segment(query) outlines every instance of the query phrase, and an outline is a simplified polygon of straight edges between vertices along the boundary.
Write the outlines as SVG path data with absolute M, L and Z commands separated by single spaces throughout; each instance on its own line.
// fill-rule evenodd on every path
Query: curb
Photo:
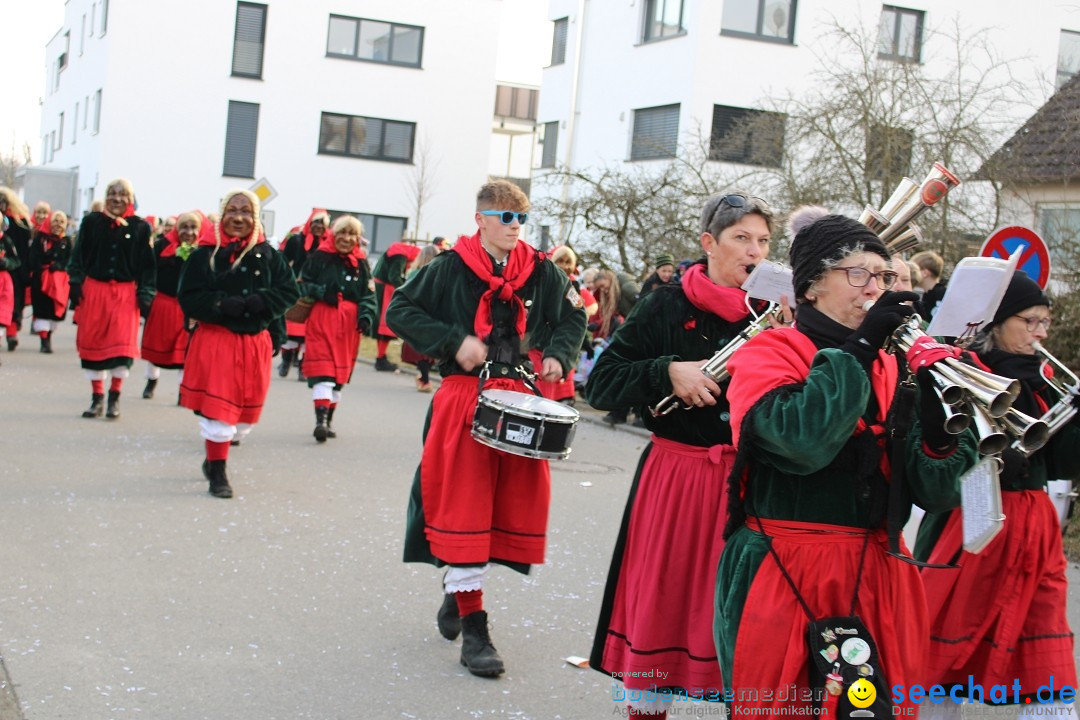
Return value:
M 14 685 L 11 680 L 10 676 L 2 657 L 0 657 L 0 720 L 25 720 L 16 694 Z

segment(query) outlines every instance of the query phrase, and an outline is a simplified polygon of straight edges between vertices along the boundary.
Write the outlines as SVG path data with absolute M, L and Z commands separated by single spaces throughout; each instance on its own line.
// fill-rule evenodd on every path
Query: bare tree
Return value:
M 29 142 L 24 142 L 20 149 L 17 145 L 13 135 L 11 148 L 9 152 L 0 154 L 0 185 L 10 187 L 14 186 L 16 170 L 21 166 L 31 164 L 32 154 Z
M 425 207 L 432 197 L 435 185 L 435 177 L 438 171 L 439 161 L 434 155 L 429 139 L 426 135 L 422 135 L 417 141 L 413 155 L 414 164 L 407 180 L 407 185 L 411 209 L 413 213 L 414 225 L 414 237 L 419 238 L 421 232 L 423 213 Z

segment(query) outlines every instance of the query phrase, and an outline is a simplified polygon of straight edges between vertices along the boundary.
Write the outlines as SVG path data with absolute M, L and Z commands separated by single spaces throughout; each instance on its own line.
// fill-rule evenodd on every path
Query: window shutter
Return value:
M 568 18 L 563 18 L 554 21 L 553 41 L 551 59 L 550 65 L 557 65 L 565 63 L 566 48 L 568 29 Z
M 254 171 L 259 105 L 252 103 L 230 101 L 229 105 L 225 147 L 225 154 L 223 176 L 254 178 Z
M 263 58 L 266 11 L 265 5 L 240 2 L 237 6 L 236 24 L 232 68 L 232 75 L 256 78 L 261 78 Z
M 541 163 L 541 168 L 554 168 L 557 162 L 557 146 L 559 121 L 544 123 L 543 149 Z
M 680 105 L 667 106 L 635 110 L 631 152 L 631 160 L 640 160 L 672 157 L 676 156 Z

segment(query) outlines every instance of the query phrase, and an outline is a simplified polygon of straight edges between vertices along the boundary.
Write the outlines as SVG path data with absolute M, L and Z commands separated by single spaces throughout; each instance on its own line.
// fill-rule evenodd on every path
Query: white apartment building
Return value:
M 724 132 L 740 120 L 764 114 L 763 98 L 808 88 L 810 73 L 817 63 L 813 47 L 833 20 L 879 30 L 878 56 L 890 61 L 924 63 L 924 58 L 949 49 L 924 45 L 944 41 L 928 31 L 959 15 L 965 28 L 989 28 L 989 39 L 1008 57 L 1022 58 L 1023 70 L 1037 76 L 1036 102 L 1015 117 L 1017 129 L 1061 82 L 1080 70 L 1080 3 L 1037 2 L 1021 13 L 1015 0 L 824 0 L 549 0 L 549 18 L 555 24 L 550 66 L 544 70 L 538 120 L 544 144 L 534 172 L 537 176 L 556 166 L 575 169 L 625 163 L 657 163 L 675 155 L 676 146 L 700 132 L 708 135 L 714 161 L 750 165 L 780 161 L 778 157 L 758 157 L 744 144 L 737 148 L 723 146 Z M 565 241 L 564 230 L 540 218 L 553 242 Z M 543 190 L 534 179 L 534 201 Z
M 505 122 L 492 113 L 496 98 L 496 48 L 503 6 L 501 0 L 263 0 L 67 0 L 64 25 L 47 46 L 48 80 L 42 110 L 43 167 L 75 170 L 78 175 L 78 214 L 103 195 L 107 181 L 124 176 L 134 183 L 140 214 L 169 215 L 196 208 L 214 212 L 224 192 L 265 180 L 276 193 L 264 205 L 267 234 L 278 238 L 305 220 L 313 206 L 360 216 L 375 254 L 403 235 L 422 238 L 471 231 L 474 194 L 494 166 L 516 177 L 528 177 L 529 154 L 517 148 L 514 162 L 491 158 L 506 142 L 492 132 Z M 523 133 L 533 130 L 528 114 L 507 109 Z M 417 198 L 422 196 L 420 220 L 416 228 Z

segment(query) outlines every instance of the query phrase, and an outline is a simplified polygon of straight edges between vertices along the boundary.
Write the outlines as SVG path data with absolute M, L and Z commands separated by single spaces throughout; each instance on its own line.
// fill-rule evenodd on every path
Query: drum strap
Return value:
M 535 374 L 529 373 L 522 364 L 512 368 L 515 378 L 521 380 L 536 396 L 543 397 L 542 393 L 533 381 Z M 491 369 L 492 361 L 488 360 L 484 365 L 478 377 L 477 396 L 479 397 L 483 391 L 485 382 L 491 377 Z

